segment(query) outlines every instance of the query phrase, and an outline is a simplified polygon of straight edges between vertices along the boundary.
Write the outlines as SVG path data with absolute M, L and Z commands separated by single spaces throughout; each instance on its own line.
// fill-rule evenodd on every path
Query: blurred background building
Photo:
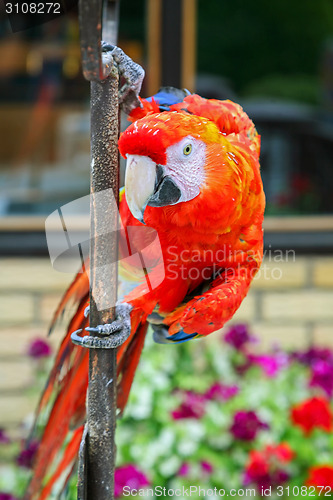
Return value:
M 262 173 L 267 199 L 265 227 L 265 256 L 263 268 L 234 321 L 248 321 L 264 343 L 280 343 L 292 347 L 312 344 L 332 344 L 333 304 L 333 98 L 333 4 L 327 0 L 281 0 L 277 2 L 236 0 L 232 2 L 217 0 L 122 0 L 120 20 L 120 46 L 135 60 L 144 66 L 147 74 L 142 96 L 152 95 L 163 84 L 186 87 L 206 97 L 237 100 L 255 122 L 262 139 Z M 30 362 L 21 358 L 30 339 L 44 335 L 55 307 L 72 276 L 52 269 L 48 256 L 44 228 L 45 218 L 59 207 L 89 193 L 89 85 L 81 74 L 77 12 L 74 8 L 66 15 L 45 24 L 13 34 L 4 11 L 1 16 L 0 63 L 0 318 L 1 333 L 0 366 L 1 425 L 14 427 L 34 404 L 25 392 L 32 380 Z M 74 213 L 78 221 L 84 214 Z M 54 346 L 60 337 L 54 336 Z

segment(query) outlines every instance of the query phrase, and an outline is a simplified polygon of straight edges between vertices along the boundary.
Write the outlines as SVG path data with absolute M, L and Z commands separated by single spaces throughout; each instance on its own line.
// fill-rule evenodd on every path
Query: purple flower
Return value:
M 260 420 L 257 416 L 255 412 L 251 411 L 238 411 L 234 416 L 234 420 L 232 425 L 230 428 L 230 432 L 234 435 L 235 439 L 246 441 L 252 441 L 256 436 L 258 431 L 264 429 L 268 429 L 268 425 Z
M 289 479 L 289 475 L 286 471 L 282 470 L 277 470 L 273 475 L 273 480 L 272 482 L 277 485 L 279 485 L 285 482 Z
M 37 359 L 48 357 L 52 354 L 52 350 L 48 342 L 47 342 L 43 339 L 38 338 L 38 339 L 33 340 L 30 344 L 28 348 L 27 354 L 32 358 Z
M 4 492 L 0 492 L 0 500 L 18 500 L 17 497 L 15 497 L 9 493 Z
M 233 325 L 224 336 L 225 341 L 231 345 L 238 350 L 242 350 L 245 345 L 249 342 L 254 341 L 253 337 L 249 335 L 248 328 L 246 324 L 240 324 L 236 325 Z
M 184 462 L 181 466 L 178 472 L 178 474 L 181 478 L 182 477 L 188 476 L 190 469 L 190 467 L 188 463 L 186 462 Z
M 127 486 L 131 489 L 138 489 L 146 487 L 150 484 L 148 479 L 143 472 L 140 471 L 135 465 L 129 464 L 116 468 L 115 473 L 115 488 L 114 493 L 116 498 L 122 497 L 124 487 Z
M 208 474 L 212 474 L 213 470 L 213 466 L 207 461 L 201 461 L 201 468 L 203 473 Z
M 333 393 L 333 365 L 327 361 L 323 360 L 317 360 L 312 367 L 312 377 L 310 383 L 310 387 L 320 387 L 324 390 L 328 397 L 332 397 Z
M 329 349 L 312 347 L 305 351 L 293 353 L 293 357 L 301 363 L 310 366 L 314 365 L 318 361 L 325 361 L 329 362 L 333 365 L 333 352 Z
M 239 392 L 239 388 L 235 385 L 230 386 L 222 384 L 218 382 L 214 384 L 206 391 L 205 395 L 206 399 L 211 400 L 215 400 L 226 401 L 229 399 L 233 398 Z
M 204 415 L 205 411 L 205 405 L 206 399 L 204 394 L 196 393 L 191 391 L 187 391 L 183 393 L 183 398 L 184 400 L 177 409 L 171 412 L 171 414 L 174 420 L 193 418 L 196 419 L 200 419 Z
M 270 474 L 268 473 L 254 480 L 250 480 L 247 476 L 244 482 L 248 484 L 254 482 L 260 495 L 263 490 L 275 487 L 284 484 L 289 478 L 289 474 L 282 470 L 278 470 Z
M 11 440 L 10 440 L 9 436 L 8 436 L 3 428 L 0 428 L 0 444 L 6 444 L 10 443 Z
M 32 468 L 35 456 L 37 452 L 39 446 L 39 442 L 37 441 L 31 441 L 27 446 L 27 447 L 23 449 L 17 457 L 16 459 L 16 463 L 20 466 L 28 469 Z
M 253 366 L 253 363 L 249 357 L 247 356 L 245 362 L 240 364 L 236 364 L 235 369 L 236 372 L 241 376 L 245 375 L 248 370 Z

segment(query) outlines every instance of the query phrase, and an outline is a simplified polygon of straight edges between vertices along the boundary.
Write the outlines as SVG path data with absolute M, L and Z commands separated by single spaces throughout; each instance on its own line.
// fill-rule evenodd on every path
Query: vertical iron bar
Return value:
M 91 181 L 91 237 L 90 305 L 90 327 L 112 322 L 114 318 L 114 308 L 98 311 L 96 302 L 106 294 L 111 303 L 115 304 L 117 297 L 117 242 L 116 233 L 118 213 L 115 209 L 117 205 L 112 203 L 108 206 L 99 206 L 100 202 L 94 194 L 107 189 L 113 194 L 114 198 L 118 201 L 119 185 L 118 158 L 118 74 L 114 66 L 113 75 L 101 82 L 95 81 L 91 82 L 91 144 L 92 158 Z M 88 437 L 87 448 L 87 469 L 88 473 L 87 492 L 87 500 L 113 500 L 115 449 L 114 439 L 116 420 L 116 349 L 91 349 L 89 359 L 89 384 L 87 406 Z M 97 236 L 103 234 L 106 223 L 113 232 L 112 238 Z M 101 269 L 104 273 L 101 281 Z
M 112 45 L 117 44 L 119 9 L 120 0 L 79 0 L 79 15 L 81 38 L 81 48 L 83 71 L 85 78 L 91 82 L 91 200 L 90 271 L 90 327 L 113 322 L 115 313 L 114 306 L 117 299 L 117 242 L 119 179 L 119 160 L 118 147 L 119 125 L 119 104 L 118 100 L 119 80 L 118 70 L 109 54 L 102 53 L 101 39 Z M 87 421 L 79 452 L 78 500 L 114 500 L 114 473 L 116 449 L 114 440 L 116 421 L 116 380 L 117 376 L 116 349 L 89 349 L 89 384 L 87 398 Z
M 91 208 L 90 271 L 90 326 L 95 327 L 100 324 L 111 323 L 114 318 L 114 307 L 108 307 L 101 310 L 101 304 L 115 304 L 117 297 L 117 240 L 119 183 L 118 154 L 119 118 L 118 97 L 118 69 L 113 65 L 110 77 L 100 82 L 91 81 Z M 87 421 L 85 431 L 81 445 L 79 461 L 78 500 L 114 500 L 114 473 L 116 449 L 114 440 L 116 421 L 116 387 L 117 383 L 116 349 L 89 349 L 89 384 L 87 398 Z
M 79 0 L 79 20 L 81 44 L 81 55 L 83 74 L 87 80 L 99 80 L 103 79 L 102 74 L 101 46 L 102 26 L 103 0 Z
M 117 237 L 119 182 L 119 162 L 118 147 L 119 125 L 119 104 L 118 100 L 119 80 L 118 70 L 108 55 L 101 52 L 101 33 L 107 43 L 116 44 L 119 7 L 119 0 L 80 0 L 79 10 L 80 20 L 82 60 L 84 75 L 91 83 L 91 194 L 90 281 L 90 326 L 95 327 L 100 324 L 111 323 L 114 318 L 114 307 L 117 297 Z M 116 349 L 89 349 L 89 384 L 87 398 L 87 421 L 83 438 L 80 446 L 78 480 L 78 500 L 114 500 L 114 473 L 116 449 L 114 440 L 116 421 L 116 379 L 117 375 L 116 356 Z

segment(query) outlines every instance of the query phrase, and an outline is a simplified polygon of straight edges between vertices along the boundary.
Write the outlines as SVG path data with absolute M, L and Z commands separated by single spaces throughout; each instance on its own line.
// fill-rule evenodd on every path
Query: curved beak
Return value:
M 126 171 L 125 176 L 125 187 L 126 199 L 130 210 L 133 216 L 144 224 L 144 212 L 147 205 L 156 207 L 160 207 L 177 203 L 181 197 L 181 191 L 170 176 L 165 176 L 163 166 L 158 165 L 147 156 L 135 155 L 127 155 Z

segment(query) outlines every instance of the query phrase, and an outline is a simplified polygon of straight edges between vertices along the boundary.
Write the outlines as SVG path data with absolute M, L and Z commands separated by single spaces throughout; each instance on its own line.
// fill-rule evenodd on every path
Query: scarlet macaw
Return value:
M 124 298 L 123 303 L 131 304 L 129 337 L 117 351 L 118 375 L 118 408 L 122 411 L 126 404 L 149 324 L 153 326 L 155 339 L 159 342 L 181 342 L 200 336 L 205 336 L 221 328 L 235 313 L 248 291 L 251 282 L 261 263 L 263 252 L 263 238 L 262 225 L 265 201 L 259 166 L 260 138 L 253 123 L 239 105 L 229 101 L 210 100 L 169 88 L 161 90 L 154 98 L 141 100 L 141 106 L 133 110 L 130 116 L 132 123 L 121 136 L 119 142 L 120 153 L 127 161 L 125 188 L 120 204 L 120 214 L 124 227 L 150 227 L 158 233 L 163 259 L 157 262 L 154 252 L 150 257 L 153 277 L 160 278 L 156 287 L 149 287 L 146 281 L 142 282 Z M 65 469 L 71 472 L 75 462 L 83 429 L 88 378 L 88 350 L 71 344 L 70 335 L 74 330 L 86 328 L 88 322 L 84 314 L 88 301 L 89 286 L 86 272 L 78 275 L 66 293 L 56 313 L 54 322 L 70 299 L 75 298 L 79 305 L 57 354 L 54 366 L 39 406 L 39 413 L 56 395 L 37 455 L 28 499 L 36 498 L 46 474 L 50 474 L 50 467 L 68 435 L 71 436 L 61 461 L 53 472 L 39 497 L 46 499 L 55 481 Z

